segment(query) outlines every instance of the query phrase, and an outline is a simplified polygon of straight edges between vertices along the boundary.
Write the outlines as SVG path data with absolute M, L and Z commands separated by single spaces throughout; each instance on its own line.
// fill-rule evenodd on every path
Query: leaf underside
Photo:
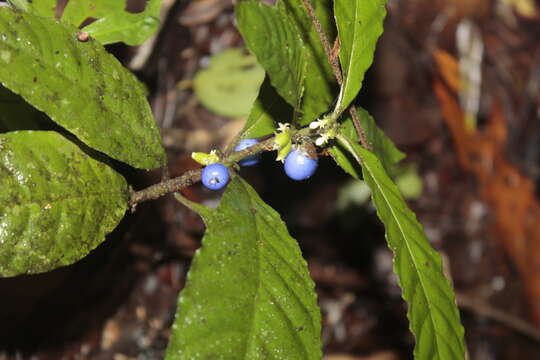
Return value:
M 0 82 L 12 91 L 22 96 L 26 101 L 45 113 L 54 121 L 72 133 L 89 146 L 103 152 L 111 157 L 139 168 L 147 169 L 156 168 L 164 163 L 164 151 L 161 145 L 161 138 L 141 85 L 132 74 L 128 71 L 96 41 L 81 42 L 76 39 L 77 29 L 64 25 L 53 19 L 40 17 L 27 13 L 23 13 L 7 8 L 0 8 Z
M 0 273 L 1 277 L 46 272 L 56 268 L 74 263 L 86 255 L 104 240 L 106 234 L 113 230 L 122 218 L 127 208 L 128 196 L 128 186 L 124 178 L 108 166 L 91 158 L 74 144 L 56 132 L 34 131 L 16 131 L 0 135 L 0 244 Z
M 217 210 L 192 205 L 202 216 L 207 226 L 202 248 L 198 250 L 190 269 L 187 283 L 178 300 L 178 308 L 166 359 L 207 359 L 211 358 L 228 359 L 321 359 L 320 326 L 320 315 L 314 291 L 314 284 L 309 275 L 306 263 L 295 240 L 291 238 L 284 224 L 277 213 L 262 201 L 254 190 L 237 176 L 228 186 Z

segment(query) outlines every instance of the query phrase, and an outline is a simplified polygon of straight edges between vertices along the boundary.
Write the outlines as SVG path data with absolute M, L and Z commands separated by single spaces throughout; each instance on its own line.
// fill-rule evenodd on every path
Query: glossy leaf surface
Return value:
M 161 145 L 161 139 L 143 89 L 135 77 L 130 73 L 96 41 L 81 42 L 76 39 L 77 29 L 63 25 L 54 19 L 38 17 L 28 13 L 22 13 L 6 8 L 0 8 L 0 82 L 12 91 L 22 96 L 26 101 L 45 113 L 54 121 L 68 130 L 89 146 L 103 152 L 111 157 L 139 168 L 147 169 L 159 167 L 164 162 L 164 151 Z
M 202 246 L 195 256 L 190 269 L 186 286 L 180 295 L 176 317 L 166 359 L 259 359 L 306 359 L 321 359 L 320 325 L 321 320 L 312 281 L 296 241 L 289 235 L 286 227 L 276 212 L 262 201 L 254 190 L 237 176 L 228 186 L 218 208 L 214 210 L 193 204 L 189 205 L 201 214 L 207 226 Z
M 73 263 L 85 256 L 105 239 L 105 235 L 114 229 L 123 216 L 127 208 L 128 196 L 128 186 L 124 178 L 108 166 L 91 158 L 74 144 L 56 132 L 32 131 L 20 131 L 0 135 L 0 229 L 0 277 L 44 272 Z

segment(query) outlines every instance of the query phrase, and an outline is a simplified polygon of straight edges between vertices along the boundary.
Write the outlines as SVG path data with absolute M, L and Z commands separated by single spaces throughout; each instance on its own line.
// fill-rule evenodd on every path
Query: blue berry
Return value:
M 201 177 L 203 185 L 209 189 L 213 190 L 217 190 L 221 189 L 226 186 L 229 180 L 229 176 L 228 169 L 223 165 L 219 163 L 215 163 L 205 167 L 202 171 Z
M 316 169 L 318 164 L 318 160 L 310 157 L 308 155 L 306 152 L 298 149 L 293 149 L 295 150 L 290 151 L 285 159 L 284 164 L 284 169 L 287 175 L 291 178 L 295 180 L 303 180 L 307 179 L 313 175 Z
M 235 148 L 234 151 L 240 151 L 245 149 L 251 146 L 258 144 L 260 142 L 257 140 L 252 138 L 248 138 L 246 139 L 242 139 L 239 143 Z M 260 153 L 258 154 L 252 155 L 245 158 L 239 161 L 240 166 L 250 166 L 254 165 L 258 163 L 260 157 Z

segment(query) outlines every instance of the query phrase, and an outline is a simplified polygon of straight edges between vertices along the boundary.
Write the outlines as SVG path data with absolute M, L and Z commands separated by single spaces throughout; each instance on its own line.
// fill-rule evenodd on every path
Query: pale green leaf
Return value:
M 94 38 L 104 45 L 113 43 L 122 42 L 128 45 L 140 45 L 158 30 L 160 22 L 160 16 L 161 0 L 149 0 L 144 11 L 140 13 L 132 13 L 122 10 L 109 13 L 83 28 L 82 30 L 87 32 Z
M 250 138 L 256 138 L 272 134 L 277 129 L 277 125 L 280 121 L 284 123 L 292 119 L 293 115 L 292 107 L 285 102 L 271 85 L 267 76 L 259 89 L 259 94 L 252 107 L 248 118 L 242 131 L 243 137 Z
M 409 209 L 396 185 L 392 182 L 378 158 L 373 154 L 344 136 L 340 136 L 340 141 L 362 167 L 363 178 L 372 191 L 372 199 L 380 219 L 385 224 L 388 245 L 394 254 L 394 271 L 398 277 L 403 297 L 408 304 L 408 316 L 411 330 L 417 339 L 414 353 L 415 359 L 446 360 L 455 360 L 464 359 L 465 348 L 463 336 L 464 330 L 460 322 L 460 317 L 452 287 L 448 279 L 443 274 L 441 257 L 431 246 L 413 212 Z
M 105 235 L 114 229 L 125 213 L 128 202 L 128 186 L 124 178 L 108 166 L 91 158 L 74 144 L 56 132 L 30 131 L 19 131 L 0 135 L 0 219 L 0 277 L 44 272 L 73 263 L 84 257 L 105 239 Z
M 189 271 L 187 283 L 178 300 L 178 308 L 166 357 L 167 360 L 186 359 L 212 359 L 280 360 L 287 359 L 304 360 L 322 359 L 320 335 L 321 320 L 314 290 L 314 284 L 309 275 L 306 263 L 296 242 L 288 233 L 286 227 L 276 212 L 262 201 L 254 190 L 238 176 L 228 186 L 218 208 L 214 210 L 197 205 L 189 205 L 201 214 L 207 226 L 202 248 L 197 251 Z
M 366 70 L 371 66 L 377 41 L 383 30 L 383 22 L 386 15 L 385 0 L 334 0 L 334 9 L 340 42 L 340 51 L 339 56 L 344 78 L 342 97 L 338 105 L 340 112 L 349 106 L 349 105 L 356 96 L 361 88 Z
M 239 1 L 235 9 L 239 29 L 243 36 L 250 51 L 256 55 L 258 61 L 264 68 L 269 75 L 270 81 L 280 95 L 292 106 L 296 109 L 300 109 L 304 84 L 306 65 L 306 48 L 294 24 L 289 18 L 287 13 L 276 7 L 268 6 L 255 0 Z
M 264 70 L 257 62 L 254 56 L 246 54 L 242 49 L 230 49 L 212 57 L 209 64 L 208 68 L 200 71 L 195 75 L 193 86 L 198 99 L 202 102 L 202 104 L 212 111 L 223 116 L 234 117 L 247 116 L 257 96 L 260 86 L 264 79 Z
M 126 0 L 69 0 L 65 8 L 61 19 L 64 22 L 78 27 L 88 18 L 98 19 L 113 13 L 123 11 L 126 6 Z
M 45 113 L 54 121 L 68 130 L 89 146 L 117 159 L 139 168 L 147 169 L 159 167 L 164 161 L 164 151 L 161 145 L 161 138 L 142 87 L 135 77 L 128 71 L 96 41 L 81 42 L 76 39 L 77 29 L 60 23 L 54 19 L 38 17 L 28 13 L 22 13 L 6 8 L 0 8 L 0 82 L 12 91 L 22 96 L 26 101 Z
M 401 161 L 405 156 L 395 145 L 391 139 L 378 127 L 373 118 L 367 111 L 361 108 L 357 108 L 357 111 L 360 123 L 364 129 L 367 142 L 371 145 L 373 151 L 378 157 L 384 166 L 387 172 L 392 173 L 394 165 Z M 355 178 L 361 178 L 360 168 L 357 162 L 350 155 L 348 151 L 336 143 L 329 148 L 330 153 L 338 165 Z M 357 143 L 359 141 L 355 127 L 349 114 L 347 114 L 340 128 L 340 133 L 353 140 Z

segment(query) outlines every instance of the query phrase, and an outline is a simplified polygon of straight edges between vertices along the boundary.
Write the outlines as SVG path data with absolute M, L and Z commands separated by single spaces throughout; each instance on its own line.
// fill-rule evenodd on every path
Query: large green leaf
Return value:
M 280 359 L 321 359 L 320 325 L 321 319 L 317 305 L 313 282 L 308 273 L 306 263 L 296 242 L 288 233 L 286 227 L 276 212 L 262 201 L 254 190 L 238 176 L 228 186 L 219 207 L 213 210 L 191 204 L 202 216 L 207 226 L 202 248 L 198 250 L 190 269 L 186 286 L 178 299 L 178 309 L 167 353 L 166 359 L 250 359 Z
M 259 94 L 252 107 L 248 118 L 242 131 L 243 137 L 252 138 L 265 136 L 273 133 L 277 128 L 278 122 L 286 122 L 293 117 L 292 108 L 280 97 L 276 91 L 271 85 L 267 76 L 259 89 Z
M 304 85 L 306 65 L 306 49 L 297 29 L 287 13 L 280 8 L 268 6 L 255 0 L 240 1 L 236 6 L 236 13 L 239 29 L 245 39 L 247 47 L 255 54 L 259 62 L 264 68 L 268 74 L 272 84 L 283 98 L 296 109 L 300 109 Z
M 62 17 L 62 21 L 78 27 L 88 18 L 98 19 L 113 13 L 123 11 L 126 6 L 126 0 L 69 0 L 64 10 Z
M 48 115 L 51 119 L 71 132 L 89 146 L 136 167 L 146 169 L 159 167 L 164 162 L 164 151 L 161 145 L 161 139 L 142 87 L 133 75 L 128 71 L 96 41 L 81 42 L 76 39 L 77 29 L 59 23 L 54 19 L 38 17 L 28 13 L 22 13 L 6 8 L 0 8 L 0 82 L 14 92 L 20 95 L 28 102 Z
M 463 336 L 464 330 L 460 322 L 460 317 L 451 285 L 444 275 L 440 256 L 430 245 L 423 231 L 422 225 L 418 221 L 403 199 L 396 185 L 392 182 L 378 158 L 372 153 L 344 136 L 340 136 L 340 142 L 362 166 L 364 180 L 371 189 L 373 202 L 376 208 L 378 216 L 385 225 L 387 243 L 394 253 L 394 272 L 398 275 L 403 297 L 408 304 L 408 316 L 410 323 L 410 328 L 416 339 L 414 354 L 416 359 L 445 360 L 450 359 L 455 360 L 464 359 L 465 348 Z
M 300 121 L 300 125 L 306 125 L 318 117 L 323 113 L 327 112 L 335 98 L 337 90 L 337 83 L 331 68 L 326 57 L 326 55 L 317 31 L 303 4 L 303 0 L 280 0 L 278 7 L 282 8 L 284 12 L 289 13 L 301 35 L 306 47 L 306 52 L 307 74 L 305 81 L 305 87 L 302 107 L 303 115 Z M 335 36 L 335 26 L 332 11 L 331 1 L 327 0 L 310 0 L 316 14 L 318 20 L 327 36 L 331 43 Z
M 193 86 L 198 99 L 208 108 L 218 114 L 230 117 L 238 117 L 248 115 L 253 104 L 256 98 L 260 87 L 265 77 L 264 70 L 257 62 L 254 56 L 249 54 L 245 54 L 243 50 L 238 48 L 232 48 L 216 55 L 211 58 L 208 68 L 202 70 L 197 73 L 194 79 Z
M 340 53 L 339 55 L 344 79 L 342 97 L 338 105 L 340 111 L 346 108 L 356 96 L 361 88 L 365 73 L 372 63 L 377 40 L 383 31 L 383 22 L 386 15 L 385 0 L 334 0 L 334 10 L 340 41 Z
M 128 186 L 124 178 L 108 166 L 91 158 L 74 144 L 56 132 L 28 131 L 20 131 L 0 135 L 0 215 L 0 276 L 10 276 L 50 271 L 56 268 L 74 263 L 86 255 L 104 240 L 106 234 L 113 230 L 126 211 L 128 202 Z
M 149 0 L 144 11 L 140 13 L 132 13 L 122 10 L 108 13 L 101 18 L 81 29 L 87 32 L 104 45 L 119 42 L 123 42 L 129 45 L 140 45 L 158 30 L 160 22 L 160 16 L 161 0 Z
M 364 129 L 367 142 L 368 142 L 388 173 L 392 174 L 394 169 L 394 165 L 401 161 L 405 156 L 395 145 L 391 139 L 378 127 L 373 118 L 367 111 L 362 108 L 357 108 L 357 111 L 360 123 Z M 329 148 L 330 153 L 338 165 L 355 178 L 361 178 L 361 168 L 355 159 L 351 157 L 350 153 L 337 142 Z M 350 115 L 347 115 L 341 125 L 340 132 L 348 138 L 353 139 L 356 143 L 359 141 L 358 136 Z

